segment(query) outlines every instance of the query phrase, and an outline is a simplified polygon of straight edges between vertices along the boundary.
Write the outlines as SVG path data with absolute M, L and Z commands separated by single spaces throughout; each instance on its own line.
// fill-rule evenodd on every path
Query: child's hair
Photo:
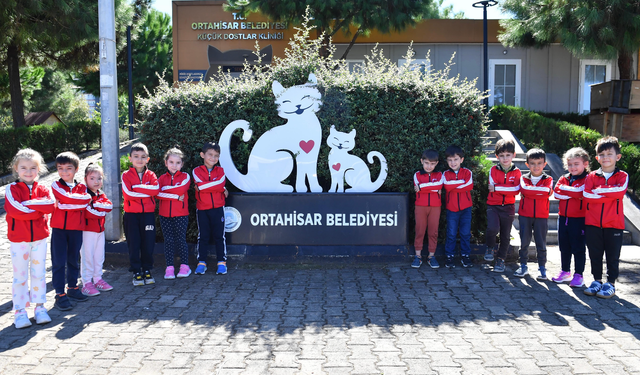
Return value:
M 184 159 L 184 155 L 182 151 L 175 147 L 173 148 L 172 148 L 167 151 L 164 156 L 164 159 L 166 162 L 169 156 L 174 155 L 178 156 L 180 159 Z
M 148 148 L 143 143 L 139 142 L 134 144 L 131 147 L 129 155 L 131 156 L 133 152 L 140 151 L 144 152 L 147 155 L 149 155 Z
M 58 165 L 65 164 L 69 164 L 73 165 L 76 170 L 79 168 L 80 160 L 78 156 L 75 153 L 68 151 L 58 154 L 55 160 L 55 166 L 57 167 Z
M 541 149 L 537 148 L 533 148 L 528 151 L 526 155 L 526 161 L 528 162 L 533 159 L 533 160 L 538 159 L 543 159 L 546 163 L 546 153 Z
M 568 169 L 568 162 L 570 159 L 579 158 L 584 162 L 589 162 L 590 158 L 589 154 L 581 147 L 574 147 L 565 152 L 563 156 L 563 164 L 565 169 Z M 590 171 L 589 165 L 586 166 L 586 171 Z
M 511 139 L 505 140 L 507 139 L 501 139 L 496 143 L 495 150 L 495 154 L 498 155 L 505 152 L 515 154 L 515 144 L 513 140 Z
M 421 159 L 431 161 L 439 161 L 439 155 L 437 151 L 432 149 L 425 149 L 422 154 Z
M 202 147 L 202 153 L 206 153 L 208 150 L 212 149 L 217 152 L 220 153 L 220 145 L 213 142 L 206 142 Z
M 607 136 L 598 140 L 595 150 L 596 150 L 596 154 L 598 154 L 604 151 L 611 149 L 613 149 L 616 154 L 620 154 L 621 152 L 619 143 L 617 138 L 612 136 Z
M 95 173 L 100 173 L 103 177 L 104 180 L 104 173 L 103 169 L 99 164 L 95 163 L 91 162 L 93 163 L 89 163 L 85 169 L 85 180 L 90 174 Z
M 20 160 L 30 160 L 36 163 L 38 167 L 38 173 L 42 174 L 47 172 L 47 168 L 42 157 L 40 153 L 34 150 L 29 148 L 25 148 L 18 151 L 14 157 L 11 164 L 14 177 L 18 177 L 17 171 L 17 167 Z
M 460 157 L 460 158 L 464 158 L 464 151 L 459 147 L 454 145 L 450 145 L 445 151 L 445 155 L 447 158 L 456 156 L 456 155 Z

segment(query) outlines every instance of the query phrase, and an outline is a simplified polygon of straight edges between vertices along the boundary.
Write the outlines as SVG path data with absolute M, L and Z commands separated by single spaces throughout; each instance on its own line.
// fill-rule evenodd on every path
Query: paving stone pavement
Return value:
M 5 217 L 0 215 L 0 374 L 405 374 L 640 374 L 640 276 L 640 247 L 624 246 L 617 296 L 609 301 L 587 296 L 564 285 L 512 277 L 517 265 L 509 263 L 506 274 L 494 274 L 478 263 L 473 269 L 411 269 L 408 263 L 327 263 L 299 265 L 257 265 L 231 260 L 229 275 L 217 276 L 212 273 L 175 280 L 162 280 L 163 264 L 156 264 L 156 285 L 134 287 L 121 255 L 108 255 L 104 278 L 116 288 L 64 312 L 53 308 L 53 292 L 49 283 L 48 306 L 53 321 L 46 325 L 17 330 L 12 326 L 11 269 Z M 549 248 L 551 273 L 559 271 L 558 248 Z

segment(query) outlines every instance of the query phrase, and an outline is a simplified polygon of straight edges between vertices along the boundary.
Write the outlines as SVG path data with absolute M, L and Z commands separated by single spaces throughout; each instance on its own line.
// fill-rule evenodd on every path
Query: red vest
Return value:
M 542 218 L 547 219 L 549 216 L 549 197 L 552 191 L 553 183 L 553 178 L 543 172 L 540 180 L 534 185 L 531 179 L 531 173 L 528 173 L 522 176 L 520 180 L 520 190 L 521 196 L 518 214 L 520 216 L 535 218 Z
M 627 191 L 628 182 L 629 178 L 627 173 L 616 168 L 616 169 L 607 181 L 601 169 L 590 173 L 586 179 L 583 193 L 584 199 L 587 204 L 585 220 L 585 224 L 595 226 L 602 228 L 608 228 L 625 229 L 625 223 L 623 209 L 623 199 Z
M 558 181 L 554 189 L 554 197 L 559 200 L 559 215 L 565 217 L 571 217 L 576 218 L 585 217 L 586 211 L 586 204 L 583 199 L 584 185 L 588 174 L 585 170 L 580 176 L 573 176 L 570 174 L 563 175 Z
M 92 201 L 87 205 L 85 213 L 85 226 L 84 231 L 100 233 L 104 231 L 104 226 L 106 214 L 112 210 L 112 203 L 101 190 L 96 194 L 95 194 L 89 190 L 89 194 L 91 195 Z
M 145 167 L 142 178 L 140 178 L 135 168 L 131 168 L 122 174 L 123 203 L 125 212 L 136 213 L 155 212 L 155 201 L 153 197 L 159 194 L 159 187 L 155 173 Z
M 61 179 L 52 183 L 51 190 L 56 200 L 56 208 L 52 216 L 50 224 L 52 228 L 67 230 L 76 230 L 83 231 L 85 225 L 84 218 L 84 214 L 86 206 L 91 200 L 91 196 L 87 193 L 87 189 L 85 185 L 81 183 L 77 183 L 72 189 Z
M 49 237 L 49 228 L 47 224 L 47 215 L 53 212 L 55 208 L 55 200 L 51 197 L 49 189 L 46 186 L 38 184 L 37 181 L 33 183 L 31 190 L 24 182 L 15 182 L 10 184 L 5 190 L 5 202 L 4 209 L 6 212 L 6 219 L 8 227 L 8 238 L 10 242 L 35 242 Z
M 466 168 L 460 168 L 457 173 L 451 169 L 444 172 L 444 186 L 446 193 L 446 209 L 453 212 L 457 212 L 463 210 L 472 206 L 471 192 L 473 189 L 473 183 L 472 172 Z
M 442 204 L 441 198 L 439 193 L 442 189 L 444 183 L 443 174 L 440 172 L 435 172 L 427 173 L 423 169 L 414 173 L 414 186 L 419 187 L 419 191 L 416 194 L 415 206 L 423 206 L 440 207 Z
M 487 205 L 496 205 L 515 204 L 515 196 L 519 194 L 521 172 L 514 164 L 509 170 L 505 171 L 500 164 L 492 167 L 489 176 L 489 184 L 494 185 L 495 191 L 488 194 L 487 201 Z
M 168 172 L 159 177 L 158 182 L 160 188 L 160 192 L 157 197 L 159 201 L 159 215 L 165 217 L 189 216 L 188 205 L 188 196 L 187 192 L 191 182 L 190 174 L 179 171 L 177 171 L 173 176 Z M 180 196 L 184 196 L 183 202 L 179 200 Z
M 196 192 L 196 208 L 199 210 L 206 210 L 225 206 L 225 194 L 224 196 L 226 178 L 222 167 L 215 166 L 210 173 L 206 167 L 203 165 L 194 169 L 192 173 L 194 181 L 197 187 Z

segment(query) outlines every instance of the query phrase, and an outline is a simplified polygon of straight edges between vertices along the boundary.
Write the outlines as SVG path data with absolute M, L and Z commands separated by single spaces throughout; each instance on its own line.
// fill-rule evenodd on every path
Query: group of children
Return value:
M 486 246 L 485 261 L 494 261 L 493 272 L 505 272 L 505 260 L 510 243 L 510 234 L 516 211 L 516 197 L 520 195 L 518 214 L 521 245 L 519 253 L 520 266 L 513 275 L 520 278 L 528 275 L 528 249 L 533 235 L 536 246 L 539 271 L 536 280 L 547 281 L 546 265 L 547 257 L 546 242 L 551 194 L 559 201 L 558 241 L 561 254 L 561 272 L 551 279 L 558 284 L 568 282 L 571 287 L 584 287 L 584 272 L 586 260 L 585 240 L 588 245 L 593 281 L 583 292 L 587 295 L 609 298 L 615 295 L 615 282 L 618 275 L 620 253 L 625 225 L 622 200 L 627 191 L 628 175 L 615 166 L 621 157 L 620 146 L 616 137 L 604 137 L 596 143 L 596 158 L 602 168 L 589 174 L 589 154 L 582 148 L 573 148 L 564 153 L 563 160 L 568 173 L 560 178 L 554 188 L 552 177 L 543 172 L 547 164 L 545 151 L 531 148 L 526 155 L 526 164 L 530 171 L 523 175 L 513 163 L 515 145 L 512 140 L 499 140 L 494 150 L 499 163 L 491 168 L 488 181 Z M 460 166 L 465 157 L 461 148 L 451 145 L 445 152 L 448 168 L 445 172 L 434 172 L 439 156 L 436 150 L 424 150 L 421 159 L 423 168 L 414 175 L 416 234 L 414 244 L 416 254 L 411 267 L 421 267 L 423 243 L 426 228 L 429 241 L 428 264 L 433 268 L 440 268 L 435 258 L 440 214 L 442 186 L 445 192 L 447 226 L 445 248 L 447 268 L 455 268 L 454 255 L 456 236 L 460 233 L 461 262 L 464 267 L 472 267 L 470 256 L 471 191 L 473 187 L 471 171 Z M 603 258 L 606 254 L 607 282 L 603 283 Z M 575 263 L 573 277 L 570 272 L 572 256 Z M 496 246 L 496 235 L 500 237 L 500 245 Z

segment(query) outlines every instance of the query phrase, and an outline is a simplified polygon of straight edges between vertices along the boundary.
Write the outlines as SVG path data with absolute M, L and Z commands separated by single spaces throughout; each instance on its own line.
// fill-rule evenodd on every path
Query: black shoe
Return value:
M 136 286 L 140 286 L 145 285 L 144 278 L 142 274 L 138 272 L 133 274 L 133 285 Z
M 451 269 L 455 268 L 454 256 L 447 256 L 445 265 L 446 267 Z
M 470 258 L 469 256 L 462 256 L 461 259 L 461 263 L 464 268 L 469 268 L 473 267 L 473 263 Z
M 88 296 L 84 295 L 81 291 L 79 287 L 74 287 L 76 288 L 67 288 L 67 296 L 72 299 L 76 301 L 82 302 L 88 300 Z
M 147 271 L 144 271 L 144 283 L 147 285 L 151 284 L 155 284 L 155 281 L 151 274 L 149 270 L 145 270 Z
M 67 295 L 65 294 L 56 294 L 55 297 L 55 301 L 54 306 L 60 310 L 64 311 L 71 310 L 73 306 L 72 306 L 70 301 Z

